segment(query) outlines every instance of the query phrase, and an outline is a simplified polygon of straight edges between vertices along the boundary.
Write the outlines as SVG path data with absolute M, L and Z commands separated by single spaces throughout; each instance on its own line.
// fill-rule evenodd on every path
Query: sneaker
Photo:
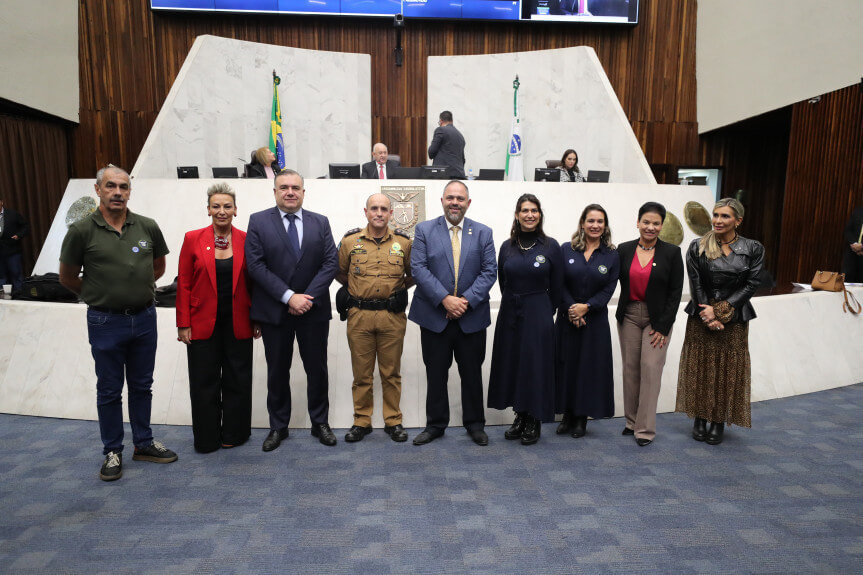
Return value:
M 102 481 L 113 481 L 122 478 L 122 453 L 120 452 L 111 451 L 106 455 L 105 460 L 100 470 L 99 476 Z
M 158 441 L 154 441 L 151 445 L 143 448 L 135 447 L 133 456 L 133 460 L 138 461 L 146 461 L 158 463 L 170 463 L 175 461 L 179 458 L 176 453 L 168 449 Z

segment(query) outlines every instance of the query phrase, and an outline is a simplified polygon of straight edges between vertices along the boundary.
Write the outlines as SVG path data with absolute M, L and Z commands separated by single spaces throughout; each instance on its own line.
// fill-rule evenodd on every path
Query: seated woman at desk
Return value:
M 560 182 L 584 182 L 586 179 L 578 167 L 578 156 L 575 150 L 571 149 L 566 149 L 561 160 L 561 164 L 558 168 L 561 172 Z
M 246 178 L 262 178 L 273 179 L 277 173 L 281 170 L 275 155 L 268 147 L 262 147 L 252 152 L 252 162 L 246 165 Z

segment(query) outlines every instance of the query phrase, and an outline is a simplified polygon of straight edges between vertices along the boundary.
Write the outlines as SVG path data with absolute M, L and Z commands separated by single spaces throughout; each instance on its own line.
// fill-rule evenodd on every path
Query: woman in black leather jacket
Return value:
M 684 311 L 689 314 L 680 362 L 676 409 L 694 418 L 693 438 L 715 446 L 722 442 L 725 423 L 751 428 L 750 388 L 751 384 L 751 366 L 748 345 L 748 321 L 757 317 L 749 300 L 757 289 L 764 256 L 764 248 L 759 242 L 739 236 L 737 230 L 743 219 L 744 207 L 734 198 L 724 198 L 715 204 L 712 219 L 713 229 L 698 240 L 694 240 L 687 251 L 686 262 L 690 283 L 691 300 Z

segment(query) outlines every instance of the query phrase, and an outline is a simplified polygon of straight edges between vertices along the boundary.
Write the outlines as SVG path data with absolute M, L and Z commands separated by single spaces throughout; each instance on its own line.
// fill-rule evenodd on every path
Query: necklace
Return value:
M 721 247 L 722 244 L 729 245 L 738 239 L 738 235 L 736 231 L 735 232 L 734 237 L 730 240 L 726 242 L 718 238 L 717 237 L 717 241 Z
M 223 250 L 227 249 L 230 244 L 230 234 L 227 236 L 223 236 L 215 235 L 214 244 L 216 249 Z
M 647 247 L 643 246 L 639 241 L 638 246 L 638 247 L 645 251 L 650 251 L 655 249 L 656 248 L 656 244 L 650 247 Z
M 530 245 L 526 247 L 521 244 L 520 238 L 517 238 L 517 242 L 521 250 L 526 252 L 533 248 L 536 244 L 537 242 L 536 238 Z

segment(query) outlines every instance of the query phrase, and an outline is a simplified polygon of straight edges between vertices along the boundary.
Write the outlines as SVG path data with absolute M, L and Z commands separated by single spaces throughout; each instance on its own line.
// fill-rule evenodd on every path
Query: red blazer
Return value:
M 180 254 L 176 303 L 177 327 L 191 327 L 191 339 L 196 340 L 209 339 L 213 334 L 217 311 L 217 291 L 215 265 L 214 231 L 211 225 L 202 229 L 191 231 L 186 233 Z M 249 293 L 244 248 L 246 233 L 232 226 L 233 262 L 233 324 L 234 334 L 237 339 L 248 339 L 253 335 L 249 312 L 251 303 Z

